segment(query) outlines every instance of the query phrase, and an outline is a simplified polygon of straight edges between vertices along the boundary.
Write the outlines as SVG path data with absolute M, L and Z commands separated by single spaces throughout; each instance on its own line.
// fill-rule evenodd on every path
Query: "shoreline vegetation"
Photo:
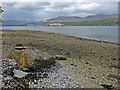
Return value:
M 26 46 L 32 49 L 37 49 L 48 53 L 52 55 L 62 55 L 66 57 L 67 59 L 62 61 L 60 60 L 56 60 L 56 63 L 60 63 L 61 67 L 62 65 L 63 71 L 64 73 L 71 77 L 81 85 L 86 88 L 103 88 L 101 84 L 110 85 L 111 85 L 116 88 L 118 87 L 119 78 L 116 78 L 116 76 L 119 77 L 118 68 L 112 67 L 118 64 L 118 44 L 108 42 L 93 40 L 81 38 L 78 38 L 73 36 L 58 34 L 51 32 L 43 31 L 23 30 L 2 30 L 2 54 L 3 58 L 7 58 L 8 53 L 13 49 L 17 43 L 21 43 Z

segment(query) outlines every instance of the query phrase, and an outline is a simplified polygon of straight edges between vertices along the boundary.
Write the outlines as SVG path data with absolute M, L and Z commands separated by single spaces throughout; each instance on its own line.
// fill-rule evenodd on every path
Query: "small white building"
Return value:
M 60 23 L 52 23 L 47 25 L 51 26 L 64 26 L 64 24 Z

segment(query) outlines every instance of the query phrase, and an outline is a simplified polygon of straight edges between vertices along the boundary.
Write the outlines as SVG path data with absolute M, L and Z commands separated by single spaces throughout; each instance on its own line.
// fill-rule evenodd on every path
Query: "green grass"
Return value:
M 90 20 L 86 21 L 72 22 L 63 22 L 65 26 L 118 26 L 118 21 L 116 20 L 109 20 L 106 19 L 102 20 Z
M 117 17 L 119 16 L 110 16 L 105 18 L 99 19 L 83 19 L 80 21 L 76 21 L 72 22 L 74 21 L 70 22 L 61 22 L 66 26 L 118 26 L 118 22 L 120 22 L 119 18 Z

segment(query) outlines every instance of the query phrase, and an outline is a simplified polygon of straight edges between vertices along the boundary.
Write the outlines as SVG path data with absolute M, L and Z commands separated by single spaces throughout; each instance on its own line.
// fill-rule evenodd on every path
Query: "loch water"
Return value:
M 118 26 L 3 26 L 2 29 L 5 30 L 3 29 L 12 30 L 33 30 L 46 31 L 50 31 L 56 33 L 68 35 L 71 35 L 77 37 L 90 39 L 95 40 L 110 42 L 114 43 L 118 43 Z

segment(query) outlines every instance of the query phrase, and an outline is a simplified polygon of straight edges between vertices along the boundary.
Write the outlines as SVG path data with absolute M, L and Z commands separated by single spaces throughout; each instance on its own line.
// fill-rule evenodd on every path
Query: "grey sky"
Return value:
M 106 2 L 107 3 L 103 2 L 100 3 L 99 1 L 98 3 L 92 2 L 83 2 L 85 3 L 79 2 L 4 2 L 2 3 L 2 7 L 4 10 L 3 16 L 2 14 L 3 19 L 8 20 L 8 19 L 13 20 L 35 20 L 40 21 L 38 20 L 43 20 L 54 17 L 61 16 L 77 16 L 84 17 L 89 15 L 102 14 L 110 15 L 113 14 L 117 14 L 118 12 L 118 3 L 116 2 L 108 2 L 110 3 Z

